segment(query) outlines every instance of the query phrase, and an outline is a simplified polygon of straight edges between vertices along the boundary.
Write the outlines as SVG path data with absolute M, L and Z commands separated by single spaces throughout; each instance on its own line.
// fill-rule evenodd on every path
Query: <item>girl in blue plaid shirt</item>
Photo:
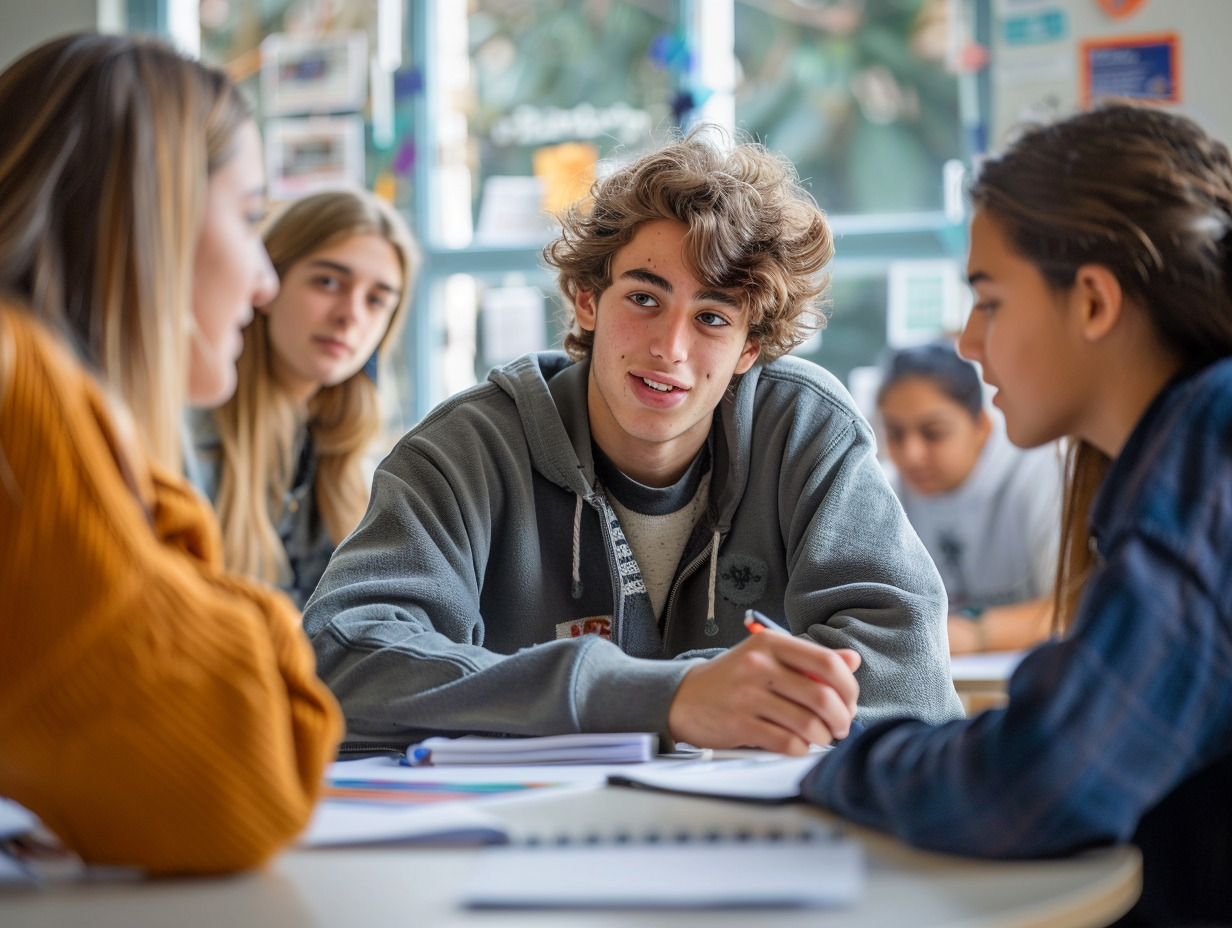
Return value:
M 1143 851 L 1143 894 L 1123 925 L 1232 924 L 1232 358 L 1232 165 L 1228 150 L 1188 119 L 1153 108 L 1115 105 L 1029 131 L 984 167 L 974 186 L 968 275 L 976 300 L 958 348 L 981 365 L 1015 444 L 1030 448 L 1068 435 L 1070 445 L 1055 604 L 1065 635 L 1029 653 L 1010 681 L 1008 706 L 938 727 L 907 719 L 883 722 L 841 743 L 804 781 L 805 794 L 825 807 L 923 846 L 979 857 L 1061 856 L 1092 845 L 1132 841 Z

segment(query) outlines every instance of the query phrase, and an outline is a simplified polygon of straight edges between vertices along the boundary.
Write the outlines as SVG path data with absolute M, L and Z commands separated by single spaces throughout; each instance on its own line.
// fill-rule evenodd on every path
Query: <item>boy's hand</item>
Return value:
M 833 739 L 846 737 L 856 712 L 859 687 L 852 673 L 862 662 L 858 653 L 848 649 L 833 650 L 790 635 L 756 634 L 723 654 L 690 670 L 681 681 L 669 710 L 668 723 L 672 738 L 700 747 L 727 748 L 750 746 L 790 755 L 804 755 L 812 744 L 829 744 Z

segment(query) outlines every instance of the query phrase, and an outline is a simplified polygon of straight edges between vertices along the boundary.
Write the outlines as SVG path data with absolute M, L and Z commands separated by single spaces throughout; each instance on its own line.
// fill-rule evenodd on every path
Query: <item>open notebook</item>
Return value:
M 800 784 L 805 775 L 817 765 L 828 749 L 824 749 L 799 758 L 768 754 L 726 761 L 686 763 L 670 767 L 639 768 L 610 774 L 607 781 L 612 785 L 630 787 L 706 797 L 775 804 L 801 801 Z
M 433 767 L 410 767 L 389 756 L 335 762 L 327 768 L 323 795 L 299 844 L 314 847 L 386 842 L 448 844 L 499 844 L 508 840 L 506 823 L 485 809 L 493 799 L 511 800 L 551 790 L 599 788 L 611 767 L 575 766 L 484 766 L 441 769 Z
M 717 831 L 702 821 L 682 823 L 682 829 L 662 834 L 664 841 L 690 837 L 716 841 L 726 836 L 778 840 L 779 834 L 759 829 L 755 805 L 799 801 L 799 781 L 818 759 L 816 754 L 802 759 L 763 754 L 757 758 L 707 762 L 658 761 L 633 766 L 568 764 L 436 767 L 410 767 L 386 756 L 334 763 L 328 769 L 322 798 L 300 843 L 306 847 L 387 842 L 449 844 L 496 844 L 532 840 L 536 834 L 511 830 L 496 808 L 546 795 L 598 790 L 608 783 L 718 798 L 735 798 L 751 803 L 748 817 L 731 812 Z M 622 832 L 603 834 L 547 836 L 552 841 L 563 838 L 589 844 L 622 841 Z M 637 841 L 655 842 L 660 836 L 641 833 Z

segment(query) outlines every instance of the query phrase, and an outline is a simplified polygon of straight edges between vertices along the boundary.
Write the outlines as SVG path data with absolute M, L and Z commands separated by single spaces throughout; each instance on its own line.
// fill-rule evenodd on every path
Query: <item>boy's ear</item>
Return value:
M 1124 306 L 1124 295 L 1119 281 L 1114 273 L 1104 265 L 1088 264 L 1080 267 L 1076 273 L 1070 296 L 1079 314 L 1078 321 L 1082 335 L 1089 341 L 1099 341 L 1115 328 L 1121 317 Z
M 596 326 L 596 302 L 593 291 L 579 290 L 574 300 L 575 317 L 580 328 L 587 331 L 594 331 Z
M 748 371 L 758 359 L 761 349 L 760 343 L 758 339 L 750 337 L 748 338 L 740 356 L 733 374 L 740 375 Z

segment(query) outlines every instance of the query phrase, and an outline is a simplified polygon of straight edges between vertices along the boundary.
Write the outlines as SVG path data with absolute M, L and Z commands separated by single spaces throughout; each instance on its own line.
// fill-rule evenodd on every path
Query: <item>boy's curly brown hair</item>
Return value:
M 578 326 L 574 304 L 580 291 L 592 292 L 596 299 L 609 286 L 613 255 L 630 242 L 643 223 L 667 219 L 687 225 L 686 248 L 692 271 L 705 286 L 739 294 L 748 312 L 749 336 L 760 343 L 759 361 L 769 361 L 785 354 L 826 324 L 822 299 L 830 279 L 822 271 L 834 255 L 833 236 L 825 215 L 799 181 L 795 168 L 786 157 L 752 141 L 726 146 L 726 135 L 704 126 L 644 156 L 594 184 L 588 196 L 561 215 L 562 234 L 542 251 L 545 262 L 558 271 L 558 282 L 566 301 L 566 351 L 577 361 L 590 355 L 594 334 Z

